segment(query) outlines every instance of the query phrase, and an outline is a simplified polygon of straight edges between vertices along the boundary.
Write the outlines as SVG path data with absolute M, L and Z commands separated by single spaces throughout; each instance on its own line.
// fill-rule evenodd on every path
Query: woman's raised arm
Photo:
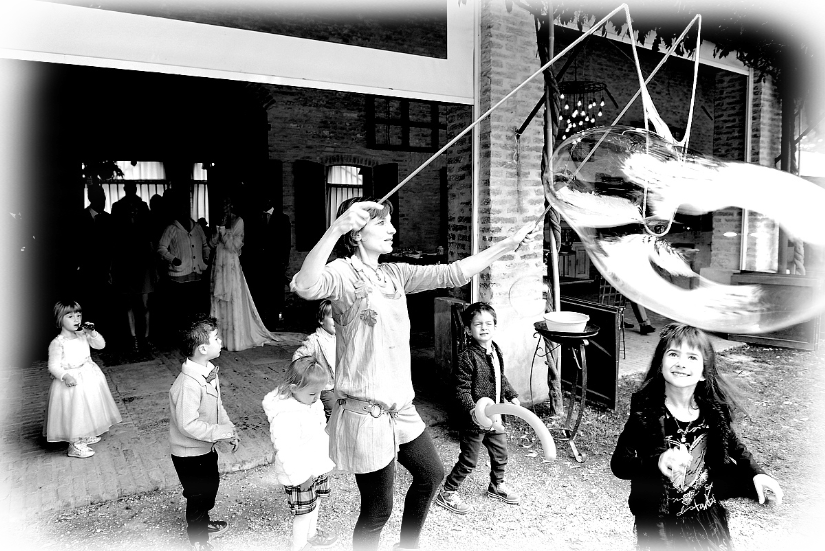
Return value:
M 308 289 L 314 286 L 320 278 L 329 257 L 335 245 L 340 237 L 353 230 L 361 230 L 370 219 L 370 210 L 381 210 L 384 206 L 374 201 L 361 201 L 355 203 L 346 211 L 334 221 L 306 257 L 299 272 L 295 276 L 295 284 L 298 289 Z

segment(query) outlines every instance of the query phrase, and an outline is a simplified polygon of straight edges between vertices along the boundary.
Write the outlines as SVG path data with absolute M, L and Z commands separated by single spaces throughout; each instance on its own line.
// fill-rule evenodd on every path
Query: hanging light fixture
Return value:
M 574 80 L 573 81 L 559 83 L 560 99 L 564 103 L 563 114 L 559 115 L 559 128 L 557 138 L 560 142 L 573 134 L 602 124 L 600 120 L 603 116 L 604 98 L 605 93 L 609 93 L 605 84 L 600 82 Z M 597 97 L 602 98 L 597 101 Z

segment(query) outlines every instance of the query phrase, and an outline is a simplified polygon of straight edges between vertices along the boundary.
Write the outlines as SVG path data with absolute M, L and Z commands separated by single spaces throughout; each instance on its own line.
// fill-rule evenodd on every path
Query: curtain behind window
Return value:
M 106 196 L 106 203 L 105 210 L 110 213 L 112 204 L 125 196 L 124 187 L 126 180 L 134 180 L 137 187 L 137 195 L 148 204 L 152 196 L 156 194 L 163 196 L 165 191 L 170 187 L 167 181 L 163 162 L 156 162 L 138 161 L 134 167 L 130 161 L 118 161 L 117 164 L 124 174 L 123 179 L 101 183 Z M 190 186 L 190 209 L 191 217 L 196 221 L 200 218 L 205 218 L 209 223 L 209 196 L 207 184 L 207 171 L 203 169 L 202 163 L 193 163 L 191 174 L 193 182 Z M 84 208 L 89 205 L 88 197 L 84 193 Z
M 363 195 L 363 178 L 358 167 L 338 165 L 328 167 L 327 172 L 327 186 L 326 193 L 327 197 L 326 206 L 326 226 L 329 227 L 336 217 L 338 207 L 340 203 L 350 198 Z

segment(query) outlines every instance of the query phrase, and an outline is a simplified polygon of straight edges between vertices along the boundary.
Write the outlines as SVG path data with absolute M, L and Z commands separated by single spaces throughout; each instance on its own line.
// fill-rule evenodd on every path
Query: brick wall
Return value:
M 779 166 L 774 160 L 779 156 L 781 147 L 781 104 L 776 87 L 770 77 L 762 81 L 757 81 L 754 85 L 753 133 L 752 146 L 752 162 L 775 169 Z M 748 233 L 749 239 L 744 269 L 760 271 L 776 271 L 778 267 L 779 227 L 776 222 L 758 213 L 750 212 L 748 220 Z
M 472 217 L 472 133 L 468 133 L 446 152 L 447 162 L 447 199 L 448 203 L 447 218 L 447 243 L 446 248 L 449 260 L 453 261 L 470 255 L 472 243 L 471 239 Z M 451 140 L 473 122 L 471 109 L 450 105 L 447 109 L 447 137 Z M 449 291 L 452 296 L 466 301 L 470 300 L 469 289 L 466 287 L 461 289 L 453 289 Z
M 725 160 L 745 161 L 745 109 L 747 98 L 747 76 L 720 71 L 716 74 L 716 85 L 717 89 L 714 100 L 714 123 L 713 152 L 714 156 Z M 713 213 L 713 226 L 709 265 L 714 268 L 729 270 L 740 270 L 742 209 L 731 207 Z
M 541 115 L 537 116 L 521 137 L 517 156 L 514 130 L 522 124 L 543 92 L 543 83 L 538 77 L 499 108 L 480 127 L 480 161 L 478 199 L 479 250 L 484 250 L 493 243 L 504 238 L 521 225 L 536 220 L 544 208 L 544 195 L 540 180 L 540 158 L 543 145 Z M 546 367 L 543 361 L 537 361 L 534 369 L 529 368 L 536 345 L 532 320 L 511 299 L 511 290 L 527 295 L 543 311 L 542 286 L 542 242 L 538 240 L 514 253 L 506 254 L 480 275 L 480 299 L 491 302 L 498 312 L 498 327 L 496 339 L 504 351 L 507 377 L 526 403 L 547 398 Z M 503 1 L 488 0 L 481 3 L 481 42 L 480 107 L 482 114 L 539 68 L 532 15 L 518 8 L 507 14 Z
M 368 149 L 365 107 L 366 96 L 360 94 L 265 85 L 266 92 L 267 118 L 270 128 L 268 135 L 268 158 L 283 161 L 283 202 L 285 212 L 295 221 L 295 190 L 292 163 L 297 160 L 309 160 L 326 165 L 343 164 L 371 167 L 387 163 L 397 163 L 400 181 L 430 157 L 431 153 L 407 152 Z M 442 155 L 399 190 L 399 236 L 395 249 L 412 248 L 433 253 L 439 245 L 446 245 L 447 228 L 442 227 L 440 215 L 441 195 L 439 170 L 447 165 L 446 157 Z M 292 274 L 299 269 L 306 252 L 293 249 L 288 273 Z M 450 106 L 451 111 L 461 114 L 470 112 L 472 108 L 465 106 Z M 447 123 L 447 106 L 441 105 L 440 112 L 441 121 Z

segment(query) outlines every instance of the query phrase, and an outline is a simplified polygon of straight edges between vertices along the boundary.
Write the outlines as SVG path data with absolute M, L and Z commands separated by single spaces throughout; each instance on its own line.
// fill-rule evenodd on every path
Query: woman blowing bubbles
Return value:
M 521 242 L 529 239 L 532 223 L 477 254 L 446 265 L 419 266 L 400 263 L 378 263 L 379 255 L 391 253 L 395 229 L 390 222 L 391 206 L 357 197 L 343 202 L 338 209 L 338 217 L 310 252 L 292 282 L 291 289 L 306 299 L 330 299 L 336 328 L 338 361 L 335 372 L 335 388 L 337 397 L 329 423 L 330 456 L 338 468 L 354 473 L 361 497 L 361 510 L 353 533 L 353 546 L 356 551 L 377 549 L 381 531 L 392 511 L 395 460 L 409 471 L 414 478 L 405 498 L 399 549 L 415 549 L 433 497 L 444 476 L 443 466 L 424 424 L 412 403 L 414 392 L 411 380 L 410 325 L 405 295 L 437 288 L 461 286 L 504 254 L 513 252 Z M 339 238 L 347 256 L 325 264 Z

